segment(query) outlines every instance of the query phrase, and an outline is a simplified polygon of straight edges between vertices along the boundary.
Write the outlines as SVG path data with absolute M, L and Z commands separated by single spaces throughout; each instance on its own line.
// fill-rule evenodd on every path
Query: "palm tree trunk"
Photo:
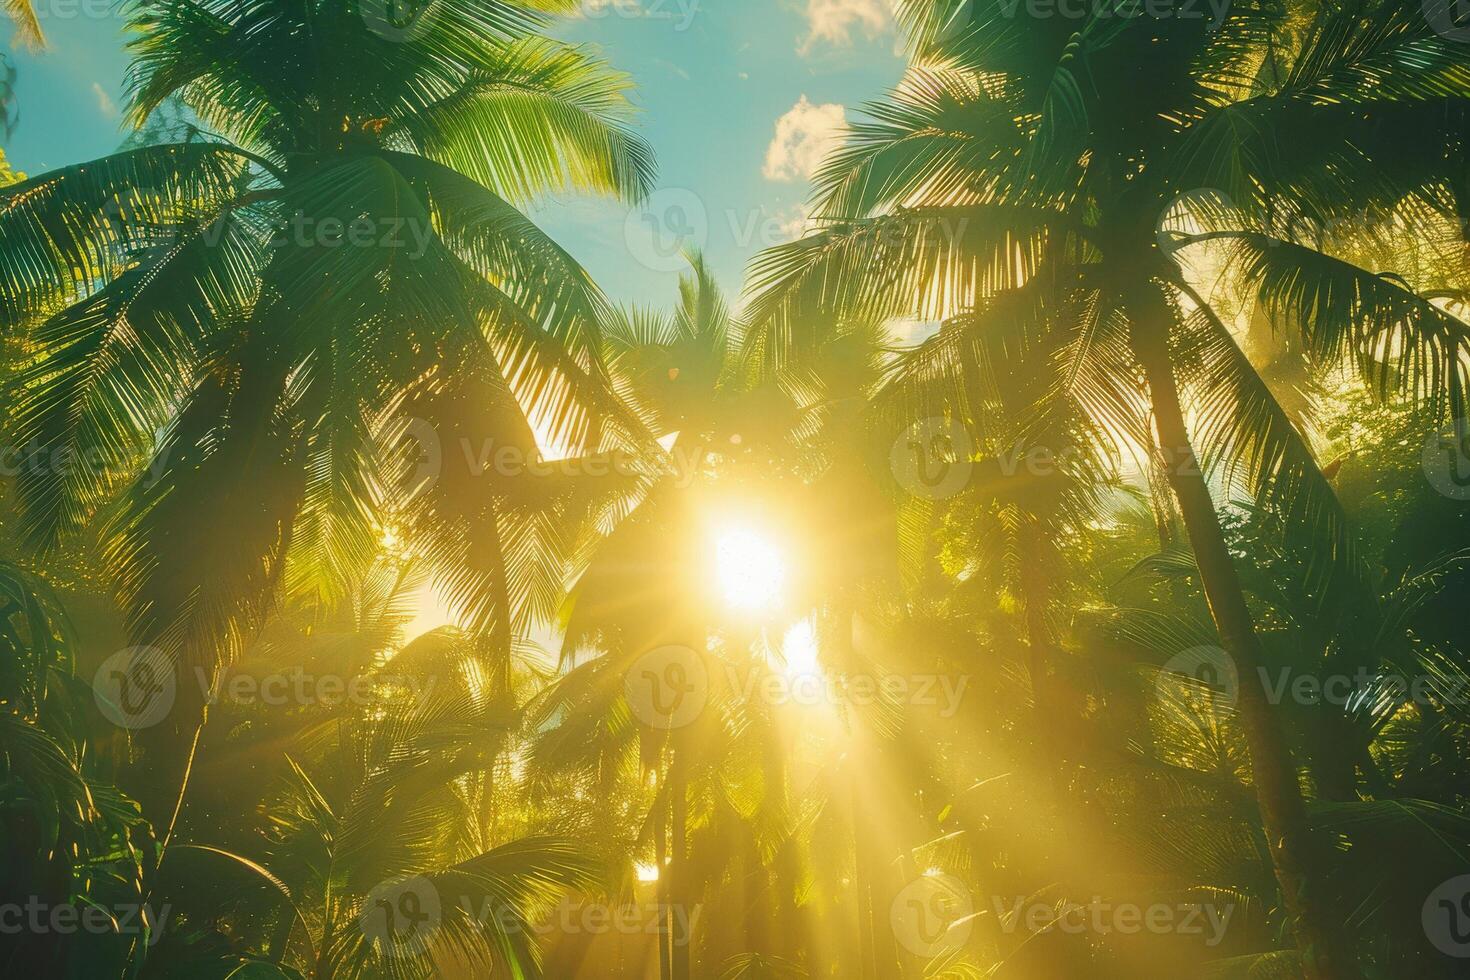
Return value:
M 1049 710 L 1049 669 L 1053 647 L 1046 610 L 1049 583 L 1039 567 L 1040 562 L 1038 555 L 1039 542 L 1024 537 L 1020 560 L 1020 578 L 1028 654 L 1028 670 L 1033 689 L 1033 699 L 1039 733 L 1044 738 L 1048 735 L 1054 722 Z M 1035 526 L 1028 523 L 1028 529 L 1034 533 Z
M 873 980 L 876 976 L 876 959 L 870 873 L 862 816 L 863 811 L 852 764 L 849 759 L 849 798 L 854 846 L 854 870 L 853 879 L 858 931 L 861 980 Z
M 1345 980 L 1357 974 L 1347 946 L 1336 941 L 1323 880 L 1324 863 L 1309 822 L 1297 775 L 1278 717 L 1273 712 L 1262 677 L 1260 648 L 1253 621 L 1210 494 L 1190 441 L 1168 352 L 1170 312 L 1158 292 L 1149 286 L 1132 305 L 1135 355 L 1143 366 L 1155 417 L 1159 447 L 1194 555 L 1210 610 L 1223 645 L 1236 667 L 1239 715 L 1246 733 L 1259 809 L 1275 871 L 1301 956 L 1305 980 Z
M 677 921 L 693 922 L 690 899 L 687 841 L 687 796 L 688 788 L 687 765 L 687 748 L 675 746 L 670 768 L 671 824 L 670 898 Z M 675 980 L 690 980 L 690 948 L 693 936 L 680 934 L 671 930 L 672 935 L 671 977 Z
M 207 717 L 205 709 L 200 707 L 197 722 L 178 728 L 165 728 L 152 740 L 140 759 L 132 762 L 129 768 L 129 791 L 140 805 L 140 811 L 151 825 L 158 843 L 151 866 L 145 869 L 147 888 L 144 903 L 150 903 L 161 878 L 162 868 L 182 815 Z M 145 729 L 143 735 L 155 734 Z
M 1065 782 L 1059 743 L 1055 735 L 1057 719 L 1049 671 L 1056 662 L 1056 647 L 1047 614 L 1047 604 L 1051 594 L 1051 584 L 1039 557 L 1045 544 L 1037 539 L 1045 526 L 1033 516 L 1026 522 L 1020 560 L 1020 577 L 1028 653 L 1028 669 L 1033 689 L 1034 746 L 1041 757 L 1039 769 L 1046 773 L 1045 785 L 1040 789 L 1049 795 L 1045 802 L 1045 812 L 1049 816 L 1054 813 L 1062 798 Z
M 665 804 L 655 803 L 655 824 L 654 829 L 657 876 L 655 883 L 660 921 L 660 928 L 658 932 L 659 972 L 660 980 L 671 980 L 672 968 L 670 941 L 672 934 L 672 921 L 670 898 L 667 827 L 668 828 L 667 810 Z
M 283 902 L 282 917 L 273 931 L 267 947 L 270 961 L 278 965 L 283 963 L 290 944 L 290 940 L 296 924 L 296 911 L 290 900 Z
M 854 848 L 854 886 L 862 980 L 896 980 L 900 970 L 897 944 L 889 922 L 888 909 L 896 890 L 889 878 L 893 869 L 886 859 L 882 826 L 872 819 L 871 808 L 864 802 L 876 789 L 862 785 L 871 775 L 858 768 L 857 759 L 873 763 L 882 758 L 882 747 L 858 713 L 850 719 L 849 748 L 846 771 Z M 832 651 L 834 666 L 843 672 L 858 670 L 853 643 L 855 616 L 850 604 L 843 600 L 834 600 L 830 612 L 834 625 L 833 638 L 837 647 Z

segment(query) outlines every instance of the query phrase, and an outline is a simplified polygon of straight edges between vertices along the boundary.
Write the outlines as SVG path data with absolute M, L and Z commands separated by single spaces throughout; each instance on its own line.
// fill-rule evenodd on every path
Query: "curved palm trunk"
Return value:
M 1299 950 L 1305 980 L 1346 980 L 1357 975 L 1348 946 L 1338 940 L 1325 897 L 1323 857 L 1310 825 L 1295 768 L 1279 722 L 1272 709 L 1262 677 L 1260 648 L 1252 617 L 1222 531 L 1210 492 L 1194 453 L 1183 414 L 1167 344 L 1170 315 L 1161 297 L 1150 288 L 1147 295 L 1133 303 L 1133 349 L 1145 372 L 1168 479 L 1179 505 L 1185 530 L 1193 550 L 1204 591 L 1222 643 L 1237 669 L 1239 715 L 1246 733 L 1258 805 L 1274 867 Z

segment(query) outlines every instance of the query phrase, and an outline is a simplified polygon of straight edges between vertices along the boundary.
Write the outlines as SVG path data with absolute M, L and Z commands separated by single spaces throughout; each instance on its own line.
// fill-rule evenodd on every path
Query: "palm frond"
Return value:
M 46 41 L 41 25 L 31 0 L 5 0 L 4 7 L 5 13 L 14 27 L 16 43 L 32 50 L 38 50 L 45 47 Z
M 984 206 L 916 209 L 838 224 L 758 256 L 750 268 L 745 339 L 748 354 L 778 367 L 795 359 L 802 347 L 802 320 L 821 317 L 875 321 L 904 316 L 940 320 L 975 306 L 1000 290 L 1016 288 L 1033 274 L 1051 237 L 1065 222 L 1042 210 Z
M 1466 346 L 1470 341 L 1470 327 L 1446 310 L 1416 294 L 1408 285 L 1391 275 L 1376 275 L 1347 262 L 1300 245 L 1247 235 L 1238 242 L 1236 255 L 1247 281 L 1255 285 L 1268 312 L 1303 338 L 1307 350 L 1325 364 L 1354 363 L 1363 378 L 1382 396 L 1400 395 L 1420 403 L 1431 416 L 1461 417 L 1466 414 Z
M 23 534 L 35 548 L 53 548 L 64 534 L 82 527 L 112 487 L 128 477 L 186 387 L 216 316 L 244 309 L 252 299 L 261 243 L 230 213 L 193 224 L 175 240 L 138 255 L 133 264 L 96 293 L 51 317 L 33 336 L 39 355 L 19 374 L 20 395 L 10 433 L 16 444 L 31 447 L 35 464 L 22 467 L 17 481 Z
M 0 189 L 0 327 L 7 336 L 37 313 L 69 300 L 112 277 L 130 250 L 155 246 L 171 238 L 181 217 L 217 213 L 220 202 L 234 198 L 247 162 L 227 147 L 203 143 L 145 146 L 94 161 L 66 167 Z
M 415 110 L 401 121 L 402 130 L 419 152 L 475 180 L 507 200 L 525 203 L 547 193 L 576 188 L 612 193 L 631 201 L 642 198 L 651 188 L 655 170 L 650 147 L 624 125 L 631 111 L 625 95 L 629 80 L 578 50 L 541 37 L 489 48 L 461 88 L 432 105 Z

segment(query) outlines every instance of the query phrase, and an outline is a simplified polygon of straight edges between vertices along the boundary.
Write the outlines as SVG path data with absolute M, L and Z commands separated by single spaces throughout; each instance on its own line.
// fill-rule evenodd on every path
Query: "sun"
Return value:
M 786 588 L 787 568 L 782 552 L 773 540 L 752 527 L 736 525 L 722 528 L 716 536 L 715 553 L 715 572 L 719 588 L 725 602 L 737 610 L 752 612 L 770 608 L 778 604 Z

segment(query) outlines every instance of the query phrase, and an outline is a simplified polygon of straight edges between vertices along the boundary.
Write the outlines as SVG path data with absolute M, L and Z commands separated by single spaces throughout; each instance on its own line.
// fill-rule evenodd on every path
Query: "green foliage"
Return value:
M 756 257 L 739 307 L 696 255 L 672 310 L 611 307 L 587 273 L 522 210 L 573 190 L 638 200 L 654 183 L 625 75 L 546 33 L 574 0 L 468 0 L 376 12 L 369 0 L 131 2 L 130 142 L 115 155 L 28 178 L 0 163 L 0 381 L 6 472 L 0 490 L 0 894 L 49 910 L 102 910 L 99 929 L 2 931 L 7 968 L 39 976 L 264 978 L 573 977 L 1457 977 L 1424 925 L 1426 896 L 1470 867 L 1469 507 L 1430 473 L 1446 419 L 1466 415 L 1465 54 L 1412 4 L 1235 2 L 1216 24 L 1185 17 L 1027 17 L 1007 0 L 900 0 L 895 7 L 914 61 L 899 88 L 868 108 L 816 176 L 815 232 Z M 176 681 L 166 722 L 133 732 L 103 718 L 100 668 L 133 643 L 162 649 Z M 657 723 L 639 694 L 653 651 L 683 647 L 675 678 L 699 706 L 682 724 Z M 775 540 L 784 568 L 718 566 L 724 537 L 755 525 Z M 1212 928 L 1103 928 L 1123 908 L 1225 914 Z M 899 465 L 915 447 L 965 475 L 953 493 L 920 494 Z M 895 351 L 886 326 L 896 316 L 942 321 L 924 344 Z M 1302 820 L 1283 824 L 1271 774 L 1290 784 Z M 1188 446 L 1160 438 L 1175 413 Z
M 24 173 L 16 172 L 10 165 L 4 154 L 3 148 L 0 148 L 0 187 L 23 181 L 27 178 Z

